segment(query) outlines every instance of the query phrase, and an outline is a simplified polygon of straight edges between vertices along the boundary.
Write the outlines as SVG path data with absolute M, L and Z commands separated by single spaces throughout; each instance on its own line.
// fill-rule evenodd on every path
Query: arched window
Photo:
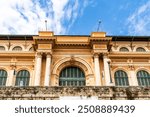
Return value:
M 0 46 L 0 51 L 5 51 L 5 47 L 4 46 Z
M 34 51 L 33 47 L 32 47 L 28 50 L 30 51 Z
M 15 51 L 22 51 L 22 48 L 19 46 L 14 47 L 12 50 Z
M 0 69 L 0 86 L 5 86 L 6 84 L 7 76 L 7 72 L 4 70 Z
M 125 47 L 121 47 L 119 51 L 124 52 L 129 52 L 128 48 Z
M 118 86 L 129 86 L 128 78 L 127 73 L 121 70 L 119 70 L 115 72 L 115 78 L 114 76 L 115 80 L 115 85 Z
M 83 72 L 80 68 L 76 67 L 67 67 L 61 71 L 59 81 L 59 86 L 85 86 L 85 76 Z
M 142 70 L 138 72 L 137 73 L 137 78 L 139 86 L 150 86 L 150 74 L 147 72 L 143 70 Z
M 145 49 L 141 47 L 139 47 L 135 50 L 138 52 L 145 52 Z
M 30 73 L 26 70 L 22 70 L 18 72 L 16 76 L 16 81 L 15 85 L 18 86 L 28 86 L 29 85 Z

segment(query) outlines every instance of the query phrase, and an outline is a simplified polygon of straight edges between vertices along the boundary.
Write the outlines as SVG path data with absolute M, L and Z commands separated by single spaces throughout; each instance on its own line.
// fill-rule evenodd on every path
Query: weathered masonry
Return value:
M 95 96 L 99 99 L 150 99 L 150 92 L 149 88 L 150 84 L 150 36 L 107 36 L 105 32 L 92 32 L 91 35 L 54 35 L 54 33 L 49 31 L 40 31 L 38 35 L 0 35 L 0 99 L 21 99 L 60 99 L 61 96 L 69 96 L 71 91 L 75 96 L 85 95 L 83 96 L 88 97 L 88 92 L 91 92 L 90 96 Z M 50 91 L 53 94 L 58 94 L 56 95 L 51 95 Z M 39 93 L 34 94 L 37 90 Z M 109 93 L 106 95 L 105 93 Z

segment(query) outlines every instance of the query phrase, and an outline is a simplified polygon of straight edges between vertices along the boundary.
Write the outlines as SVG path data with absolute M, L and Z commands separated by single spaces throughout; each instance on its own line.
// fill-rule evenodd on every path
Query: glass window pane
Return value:
M 16 81 L 15 85 L 18 86 L 28 86 L 29 84 L 30 75 L 28 71 L 26 70 L 22 70 L 18 72 L 16 76 Z
M 143 70 L 142 70 L 138 72 L 137 73 L 137 78 L 139 86 L 150 86 L 150 81 L 149 83 L 150 79 L 150 74 L 147 72 Z
M 125 47 L 121 47 L 120 50 L 122 52 L 128 52 L 129 50 Z
M 145 49 L 141 47 L 139 47 L 135 50 L 138 52 L 145 52 Z
M 13 51 L 22 51 L 22 48 L 19 46 L 17 46 L 13 48 Z
M 116 86 L 128 86 L 129 84 L 128 80 L 128 76 L 127 76 L 126 72 L 122 71 L 123 70 L 119 70 L 115 72 L 115 76 L 114 79 L 115 77 L 115 82 Z
M 5 86 L 6 84 L 7 76 L 7 72 L 6 71 L 1 69 L 0 72 L 0 86 Z
M 84 86 L 85 85 L 85 77 L 84 73 L 80 68 L 76 67 L 67 67 L 61 71 L 59 80 L 60 84 L 59 82 L 59 85 L 62 86 L 62 83 L 60 82 L 64 81 L 67 83 L 65 83 L 66 85 L 64 86 L 82 86 L 80 85 Z M 63 77 L 62 76 L 64 75 L 61 75 L 65 72 L 68 74 Z M 84 82 L 84 83 L 81 83 L 81 81 Z
M 5 49 L 5 47 L 4 46 L 0 46 L 0 51 L 4 51 Z

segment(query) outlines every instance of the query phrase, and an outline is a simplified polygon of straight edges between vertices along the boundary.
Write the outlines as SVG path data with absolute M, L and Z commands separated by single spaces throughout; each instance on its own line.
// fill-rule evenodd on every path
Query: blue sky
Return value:
M 68 35 L 89 35 L 93 31 L 97 31 L 99 19 L 101 22 L 99 31 L 103 31 L 107 32 L 107 35 L 150 35 L 150 0 L 0 0 L 0 34 L 38 34 L 38 30 L 45 30 L 45 19 L 47 22 L 48 30 L 52 31 L 56 34 Z

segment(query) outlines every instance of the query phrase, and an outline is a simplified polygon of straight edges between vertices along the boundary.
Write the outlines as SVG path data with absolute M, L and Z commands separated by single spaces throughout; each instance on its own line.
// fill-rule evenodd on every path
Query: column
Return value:
M 41 70 L 42 61 L 42 57 L 41 53 L 37 53 L 36 57 L 36 61 L 35 74 L 35 79 L 34 86 L 40 86 Z
M 99 55 L 97 54 L 95 55 L 94 56 L 94 61 L 95 73 L 96 81 L 95 85 L 97 86 L 101 86 L 101 82 L 100 69 L 99 59 Z
M 45 77 L 44 86 L 49 86 L 50 80 L 50 74 L 51 68 L 50 70 L 51 62 L 51 56 L 52 55 L 48 54 L 46 56 L 46 64 Z
M 130 67 L 129 70 L 130 68 L 129 74 L 130 76 L 128 80 L 129 80 L 129 85 L 132 86 L 138 86 L 138 83 L 137 78 L 135 73 L 134 68 L 133 66 L 128 66 Z
M 104 85 L 108 86 L 112 86 L 112 81 L 110 68 L 109 64 L 110 60 L 108 59 L 107 55 L 103 55 L 104 71 L 104 77 L 105 75 L 104 79 L 105 77 L 105 82 L 106 84 Z
M 14 79 L 15 81 L 14 77 L 15 75 L 14 74 L 15 66 L 10 66 L 9 75 L 6 82 L 6 86 L 14 86 Z

